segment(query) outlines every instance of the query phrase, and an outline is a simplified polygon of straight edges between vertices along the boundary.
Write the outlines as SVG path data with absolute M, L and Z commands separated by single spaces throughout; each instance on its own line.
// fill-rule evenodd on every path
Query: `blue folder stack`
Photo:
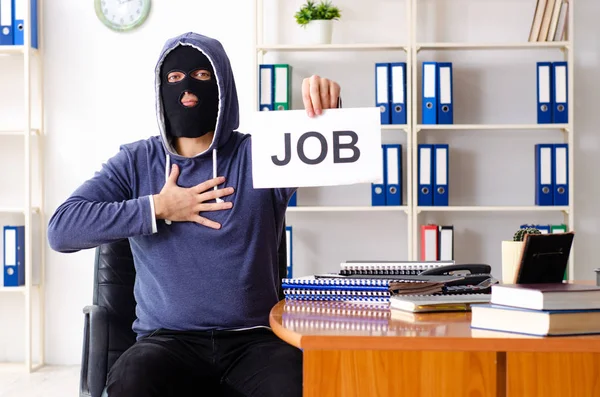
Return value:
M 38 7 L 37 0 L 0 0 L 0 46 L 11 45 L 24 45 L 24 38 L 25 30 L 30 28 L 31 40 L 31 46 L 38 49 Z M 25 21 L 24 15 L 26 12 L 27 1 L 30 1 L 30 22 Z
M 382 183 L 371 183 L 372 199 L 372 206 L 401 206 L 403 201 L 403 181 L 402 144 L 384 144 L 382 147 L 382 155 L 383 179 Z
M 569 169 L 568 144 L 564 143 L 557 143 L 551 144 L 541 143 L 535 145 L 535 204 L 539 206 L 569 206 Z
M 538 124 L 548 124 L 553 123 L 564 124 L 568 123 L 568 64 L 564 61 L 558 62 L 536 62 L 537 69 L 536 73 L 537 81 L 537 91 L 536 95 L 537 103 L 537 120 Z
M 406 78 L 407 79 L 406 66 L 406 62 L 381 62 L 375 64 L 375 103 L 381 110 L 381 124 L 384 125 L 394 124 L 399 125 L 407 124 Z
M 418 144 L 418 206 L 449 206 L 449 144 Z
M 454 124 L 453 109 L 453 66 L 451 62 L 422 62 L 422 124 Z

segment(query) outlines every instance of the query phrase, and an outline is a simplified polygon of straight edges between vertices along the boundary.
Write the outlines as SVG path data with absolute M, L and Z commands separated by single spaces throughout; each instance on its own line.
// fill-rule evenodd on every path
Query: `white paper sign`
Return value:
M 304 110 L 278 111 L 261 111 L 254 114 L 249 131 L 252 137 L 253 184 L 255 188 L 297 187 L 312 186 L 346 185 L 360 183 L 382 183 L 383 173 L 382 158 L 380 112 L 379 108 L 348 108 L 346 109 L 327 109 L 320 115 L 309 117 Z

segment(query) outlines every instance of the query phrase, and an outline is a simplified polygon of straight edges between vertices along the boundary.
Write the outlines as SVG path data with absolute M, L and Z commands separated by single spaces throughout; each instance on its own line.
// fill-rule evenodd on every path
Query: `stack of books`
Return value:
M 600 286 L 590 285 L 562 283 L 552 283 L 548 284 L 500 284 L 492 286 L 490 303 L 472 305 L 471 328 L 480 329 L 541 336 L 559 336 L 593 334 L 600 333 Z
M 310 276 L 287 278 L 282 279 L 282 286 L 286 300 L 332 301 L 362 303 L 389 303 L 391 295 L 429 295 L 442 292 L 446 279 L 453 279 L 455 276 L 443 276 L 419 278 L 419 274 L 426 271 L 454 264 L 454 261 L 375 261 L 350 261 L 342 262 L 338 273 L 315 274 Z
M 489 302 L 489 285 L 496 282 L 489 273 L 489 265 L 456 265 L 451 261 L 351 261 L 341 262 L 339 273 L 327 273 L 301 277 L 283 278 L 282 283 L 285 300 L 332 301 L 366 303 L 370 302 L 392 304 L 392 307 L 410 311 L 445 311 L 468 310 L 470 304 L 480 302 Z M 424 303 L 419 303 L 424 299 L 428 301 Z
M 282 280 L 282 287 L 286 300 L 336 301 L 350 301 L 358 303 L 372 302 L 377 303 L 389 303 L 391 296 L 397 294 L 406 294 L 415 295 L 440 293 L 444 285 L 442 282 L 434 282 L 415 280 L 359 278 L 334 278 L 307 276 L 306 277 L 286 278 Z

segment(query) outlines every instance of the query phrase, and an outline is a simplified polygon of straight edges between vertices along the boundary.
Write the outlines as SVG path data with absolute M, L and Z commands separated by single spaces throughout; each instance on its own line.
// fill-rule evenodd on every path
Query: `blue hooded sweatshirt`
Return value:
M 187 33 L 168 40 L 161 52 L 155 70 L 156 110 L 160 135 L 121 146 L 119 152 L 107 161 L 93 177 L 82 184 L 53 214 L 48 224 L 48 240 L 52 249 L 66 253 L 92 248 L 104 243 L 129 238 L 137 273 L 134 291 L 137 304 L 133 330 L 141 337 L 157 329 L 186 330 L 236 329 L 269 325 L 268 318 L 271 307 L 278 302 L 278 249 L 288 202 L 295 189 L 254 189 L 252 180 L 251 137 L 237 131 L 239 116 L 237 92 L 230 63 L 223 47 L 217 40 L 194 33 Z M 219 108 L 213 141 L 206 151 L 190 159 L 177 154 L 165 129 L 164 114 L 159 91 L 161 65 L 167 53 L 179 45 L 191 45 L 201 51 L 210 59 L 218 82 Z M 160 193 L 173 163 L 181 168 L 177 183 L 181 187 L 191 187 L 217 176 L 226 176 L 225 186 L 234 186 L 234 193 L 222 199 L 233 202 L 233 209 L 207 212 L 202 215 L 221 224 L 221 228 L 216 230 L 191 222 L 173 222 L 155 219 L 152 195 Z

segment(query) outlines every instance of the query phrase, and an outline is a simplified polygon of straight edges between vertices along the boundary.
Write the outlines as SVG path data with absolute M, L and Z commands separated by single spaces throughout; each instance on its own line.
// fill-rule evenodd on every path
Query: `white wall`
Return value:
M 236 75 L 244 127 L 244 115 L 253 110 L 253 39 L 252 0 L 202 2 L 178 0 L 155 0 L 150 18 L 144 26 L 132 33 L 116 34 L 103 27 L 96 18 L 92 3 L 67 0 L 46 0 L 44 9 L 46 134 L 48 152 L 45 166 L 47 186 L 46 211 L 48 215 L 125 142 L 157 134 L 154 110 L 153 69 L 165 38 L 190 30 L 220 38 L 229 54 Z M 561 139 L 558 133 L 527 131 L 492 131 L 424 132 L 420 141 L 451 143 L 451 204 L 531 204 L 533 199 L 532 147 L 536 142 Z M 596 179 L 600 138 L 597 133 L 598 117 L 600 51 L 595 45 L 600 29 L 594 17 L 600 10 L 600 3 L 593 0 L 577 0 L 575 37 L 576 197 L 576 237 L 577 278 L 593 278 L 595 243 L 599 236 L 598 223 L 600 217 L 594 200 L 600 193 L 600 185 Z M 455 122 L 532 122 L 534 118 L 534 64 L 539 58 L 560 56 L 557 51 L 491 51 L 482 52 L 427 52 L 418 59 L 448 59 L 455 63 Z M 320 213 L 316 214 L 290 214 L 288 222 L 294 226 L 294 257 L 297 275 L 335 270 L 341 260 L 356 258 L 406 258 L 407 227 L 405 214 L 361 213 Z M 531 0 L 420 0 L 419 39 L 431 41 L 526 41 L 535 2 Z M 46 350 L 48 363 L 79 364 L 81 348 L 82 307 L 91 302 L 93 255 L 91 250 L 67 255 L 48 251 L 46 305 Z M 341 82 L 345 107 L 373 105 L 373 62 L 387 60 L 405 60 L 404 53 L 345 53 L 332 54 L 311 53 L 268 56 L 265 61 L 277 60 L 291 63 L 294 68 L 294 108 L 300 108 L 299 79 L 315 72 Z M 507 238 L 520 223 L 563 221 L 558 214 L 473 214 L 457 213 L 420 217 L 419 221 L 453 223 L 457 233 L 457 260 L 488 262 L 498 271 L 500 240 Z M 404 2 L 337 0 L 345 15 L 335 28 L 334 42 L 405 42 Z M 294 26 L 293 13 L 302 2 L 267 0 L 265 21 L 276 38 L 268 41 L 284 43 L 299 39 L 300 29 Z M 367 186 L 301 190 L 299 204 L 370 204 L 370 194 Z M 19 94 L 19 61 L 1 60 L 0 118 L 13 122 L 18 111 L 10 99 Z M 14 320 L 16 325 L 0 332 L 1 339 L 21 341 L 22 303 L 15 297 L 1 295 L 0 316 Z M 0 361 L 21 359 L 22 343 L 0 344 Z M 385 131 L 384 141 L 406 143 L 403 132 Z M 1 175 L 3 187 L 18 182 L 18 177 Z M 15 200 L 9 191 L 1 189 L 1 200 Z M 18 150 L 18 142 L 5 141 L 12 147 Z

